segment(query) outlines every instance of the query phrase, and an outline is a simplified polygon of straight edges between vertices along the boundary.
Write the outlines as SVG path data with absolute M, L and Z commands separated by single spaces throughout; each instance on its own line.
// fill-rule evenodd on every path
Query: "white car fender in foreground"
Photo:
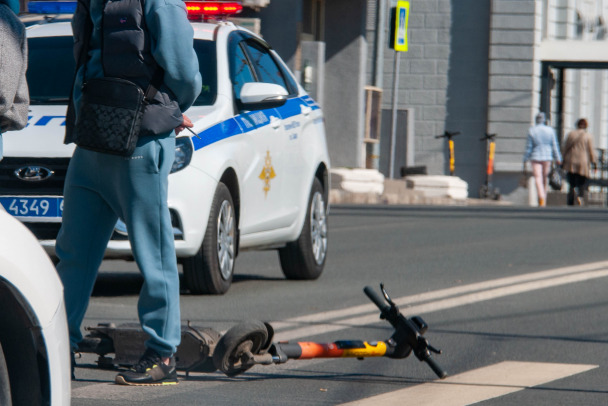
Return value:
M 30 322 L 39 329 L 46 348 L 50 386 L 50 405 L 69 405 L 71 386 L 69 343 L 68 330 L 63 295 L 63 287 L 54 266 L 34 236 L 16 219 L 0 208 L 0 282 L 7 285 L 10 291 L 15 292 L 18 302 L 31 317 Z

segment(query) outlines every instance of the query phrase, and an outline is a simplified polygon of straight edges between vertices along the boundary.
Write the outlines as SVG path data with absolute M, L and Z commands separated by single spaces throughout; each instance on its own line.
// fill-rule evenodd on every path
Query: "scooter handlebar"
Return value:
M 405 332 L 414 342 L 409 343 L 412 347 L 418 359 L 426 363 L 441 380 L 448 376 L 447 372 L 431 357 L 429 350 L 440 354 L 440 351 L 428 345 L 428 342 L 419 335 L 418 327 L 415 326 L 416 322 L 406 318 L 399 313 L 394 315 L 393 309 L 396 310 L 393 303 L 388 299 L 391 306 L 387 303 L 387 298 L 381 297 L 371 286 L 366 286 L 363 290 L 368 297 L 378 308 L 381 312 L 381 318 L 387 318 L 396 329 L 402 327 L 406 328 Z M 398 319 L 404 322 L 400 324 L 395 316 L 399 316 Z M 416 337 L 421 339 L 420 341 Z
M 390 310 L 390 306 L 387 305 L 384 299 L 379 296 L 375 290 L 369 286 L 366 286 L 363 290 L 365 291 L 364 292 L 368 297 L 379 309 L 383 314 L 389 310 Z
M 432 358 L 429 356 L 424 359 L 424 360 L 427 364 L 440 379 L 444 379 L 448 376 L 447 372 Z

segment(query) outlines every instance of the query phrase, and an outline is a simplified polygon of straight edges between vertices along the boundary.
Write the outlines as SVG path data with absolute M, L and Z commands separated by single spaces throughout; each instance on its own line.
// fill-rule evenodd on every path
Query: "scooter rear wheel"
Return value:
M 251 368 L 255 364 L 251 363 L 247 363 L 245 357 L 247 353 L 257 354 L 267 341 L 268 337 L 268 330 L 264 323 L 254 320 L 241 323 L 228 330 L 220 339 L 213 353 L 213 360 L 215 367 L 223 372 L 230 377 L 235 376 Z

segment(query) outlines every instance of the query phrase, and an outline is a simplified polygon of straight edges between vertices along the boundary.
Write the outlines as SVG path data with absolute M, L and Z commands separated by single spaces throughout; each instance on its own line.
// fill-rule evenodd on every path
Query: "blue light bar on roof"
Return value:
M 35 14 L 72 14 L 75 12 L 77 3 L 76 1 L 30 1 L 28 4 L 28 12 Z

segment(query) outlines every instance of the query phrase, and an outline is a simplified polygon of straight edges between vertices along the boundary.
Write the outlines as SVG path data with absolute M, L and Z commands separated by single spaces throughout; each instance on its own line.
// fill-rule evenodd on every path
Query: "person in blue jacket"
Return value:
M 174 355 L 181 338 L 179 279 L 170 214 L 168 207 L 168 178 L 175 156 L 175 135 L 193 123 L 182 113 L 191 106 L 200 92 L 202 84 L 197 57 L 193 48 L 193 30 L 188 21 L 184 3 L 180 0 L 79 0 L 72 22 L 77 60 L 85 48 L 86 79 L 82 65 L 78 68 L 73 93 L 73 108 L 77 119 L 82 82 L 90 78 L 108 76 L 125 78 L 145 88 L 158 67 L 164 71 L 163 80 L 154 99 L 152 118 L 146 108 L 143 119 L 177 119 L 174 130 L 157 133 L 151 130 L 141 134 L 134 153 L 127 157 L 98 152 L 76 147 L 66 175 L 62 226 L 56 241 L 57 269 L 63 283 L 72 351 L 76 352 L 82 338 L 81 327 L 105 249 L 119 217 L 126 225 L 133 256 L 144 278 L 137 306 L 141 327 L 149 337 L 145 344 L 146 350 L 137 364 L 130 370 L 118 373 L 115 383 L 130 385 L 158 385 L 177 384 L 177 378 Z M 74 141 L 72 122 L 66 123 L 66 143 Z M 89 43 L 84 45 L 87 27 L 92 28 Z
M 531 161 L 532 171 L 535 181 L 537 191 L 539 206 L 545 206 L 547 193 L 548 179 L 552 162 L 555 161 L 557 165 L 560 165 L 562 159 L 556 134 L 554 129 L 546 124 L 546 118 L 544 113 L 540 112 L 535 117 L 535 125 L 529 128 L 527 139 L 526 149 L 523 158 L 524 170 L 527 161 Z

